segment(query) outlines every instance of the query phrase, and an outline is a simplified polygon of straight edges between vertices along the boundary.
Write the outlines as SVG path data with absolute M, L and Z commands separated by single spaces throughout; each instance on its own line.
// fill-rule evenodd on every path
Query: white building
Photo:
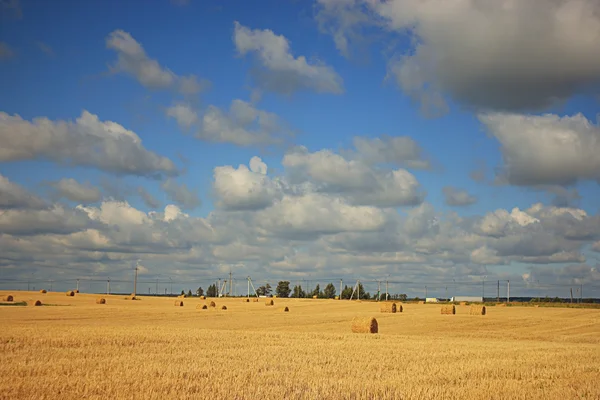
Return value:
M 437 303 L 440 301 L 436 298 L 426 298 L 425 302 L 428 303 Z
M 483 297 L 479 296 L 455 296 L 457 297 L 453 297 L 449 300 L 452 302 L 483 302 Z

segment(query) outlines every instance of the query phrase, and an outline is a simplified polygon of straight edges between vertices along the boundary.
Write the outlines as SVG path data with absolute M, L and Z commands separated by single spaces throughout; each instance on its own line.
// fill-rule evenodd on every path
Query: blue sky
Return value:
M 175 204 L 190 218 L 257 218 L 262 218 L 290 193 L 281 191 L 276 201 L 248 209 L 249 197 L 227 208 L 223 199 L 244 185 L 215 191 L 214 167 L 246 165 L 257 155 L 268 167 L 267 180 L 262 179 L 260 185 L 295 185 L 287 181 L 292 172 L 309 174 L 303 178 L 315 192 L 357 207 L 371 207 L 405 216 L 424 204 L 431 205 L 436 215 L 454 215 L 475 221 L 496 210 L 529 209 L 534 203 L 586 211 L 585 229 L 597 229 L 575 243 L 544 226 L 544 235 L 570 241 L 565 251 L 583 254 L 600 242 L 598 212 L 600 168 L 593 158 L 600 139 L 596 118 L 600 60 L 575 52 L 572 61 L 579 69 L 560 63 L 548 66 L 544 59 L 565 53 L 564 49 L 532 41 L 524 24 L 529 8 L 503 11 L 518 24 L 512 40 L 503 35 L 501 18 L 490 23 L 489 31 L 480 42 L 466 43 L 461 34 L 473 38 L 482 9 L 456 5 L 452 14 L 437 16 L 425 7 L 402 1 L 383 2 L 339 1 L 261 1 L 250 6 L 244 1 L 180 1 L 154 0 L 149 3 L 105 1 L 55 3 L 23 0 L 15 2 L 19 9 L 4 7 L 0 40 L 4 45 L 0 61 L 0 111 L 29 121 L 41 116 L 53 121 L 74 121 L 86 110 L 104 122 L 112 121 L 140 136 L 144 149 L 174 162 L 179 173 L 170 181 L 180 200 L 165 190 L 166 174 L 153 178 L 71 160 L 68 149 L 48 159 L 51 150 L 25 157 L 3 157 L 0 172 L 6 179 L 48 202 L 71 208 L 79 205 L 100 208 L 103 202 L 123 202 L 140 212 L 164 212 L 165 205 Z M 361 195 L 348 192 L 357 183 L 334 181 L 324 164 L 315 158 L 293 165 L 283 165 L 283 157 L 298 150 L 296 146 L 304 146 L 309 154 L 326 150 L 360 166 L 369 173 L 402 169 L 415 177 L 424 196 L 417 202 L 364 199 L 368 184 Z M 343 272 L 333 265 L 334 274 L 373 276 L 371 270 L 412 275 L 416 281 L 428 266 L 450 262 L 465 268 L 465 279 L 477 279 L 477 265 L 500 263 L 490 276 L 501 272 L 521 276 L 530 272 L 524 254 L 490 243 L 485 235 L 467 257 L 450 257 L 450 261 L 423 252 L 423 268 L 387 263 L 384 258 Z M 243 144 L 229 140 L 206 140 L 208 128 L 201 123 L 211 106 L 225 112 L 236 98 L 277 118 L 277 130 L 295 133 L 279 145 Z M 201 85 L 190 93 L 147 81 L 118 64 L 119 51 L 108 45 L 112 33 L 121 31 L 142 47 L 146 57 L 177 81 L 192 75 Z M 354 138 L 409 137 L 422 151 L 417 157 L 430 161 L 430 168 L 412 168 L 396 154 L 396 163 L 364 163 L 353 145 Z M 584 278 L 591 285 L 600 282 L 593 259 L 568 257 L 566 263 L 534 263 L 534 268 L 548 267 L 547 279 L 559 285 L 573 279 L 558 270 L 577 264 L 590 267 Z M 259 260 L 244 254 L 237 261 L 270 276 L 310 273 L 300 264 L 266 273 L 263 268 L 286 258 L 263 247 Z M 100 192 L 95 201 L 85 203 L 56 189 L 56 182 L 69 178 Z M 196 118 L 189 128 L 183 128 L 177 119 L 168 116 L 168 109 L 183 104 Z M 356 232 L 356 226 L 323 235 L 317 228 L 309 246 L 321 246 L 324 241 Z M 450 205 L 444 195 L 445 186 L 472 197 L 468 204 Z M 582 12 L 566 22 L 588 27 L 599 21 L 598 15 Z M 550 30 L 564 0 L 555 9 L 535 17 L 543 28 Z M 15 146 L 16 127 L 5 124 L 2 134 L 3 147 Z M 304 245 L 291 240 L 280 244 L 289 260 Z M 489 262 L 476 263 L 472 252 L 480 247 L 493 252 Z M 209 264 L 231 269 L 235 260 L 219 260 L 213 247 Z M 556 138 L 570 137 L 563 145 L 572 153 L 561 162 Z M 82 275 L 112 269 L 112 265 L 83 266 Z M 140 186 L 160 203 L 150 207 L 139 195 Z M 573 125 L 561 120 L 579 114 L 588 121 Z M 147 261 L 149 275 L 160 273 L 159 261 Z M 277 36 L 288 43 L 287 56 L 273 42 Z M 35 273 L 48 274 L 57 266 L 39 264 Z M 430 112 L 432 93 L 445 104 Z M 539 137 L 522 146 L 516 144 L 519 136 Z M 115 268 L 132 262 L 126 257 L 111 261 Z M 508 115 L 519 117 L 519 124 L 507 129 Z M 555 193 L 577 192 L 557 203 Z M 565 173 L 552 171 L 553 156 Z M 264 233 L 249 232 L 248 245 Z M 558 120 L 542 124 L 543 115 L 554 115 Z M 418 243 L 396 251 L 408 255 Z M 551 250 L 539 250 L 534 256 L 552 256 Z M 19 262 L 12 259 L 3 265 L 18 269 Z M 450 34 L 441 34 L 431 27 L 449 28 Z M 483 173 L 484 180 L 473 180 L 472 172 Z M 591 30 L 591 48 L 600 40 Z M 510 171 L 502 184 L 500 168 Z M 330 257 L 319 247 L 318 260 Z M 188 253 L 200 245 L 186 242 Z M 534 233 L 510 231 L 522 238 Z M 339 89 L 331 89 L 332 79 L 337 79 Z M 491 114 L 495 116 L 485 124 L 482 116 Z M 12 204 L 11 213 L 25 208 Z M 211 134 L 221 135 L 222 124 Z M 528 68 L 541 67 L 533 76 Z M 247 243 L 240 237 L 230 243 Z M 44 240 L 58 232 L 42 234 Z M 114 254 L 114 249 L 96 249 Z M 113 247 L 119 240 L 109 238 Z

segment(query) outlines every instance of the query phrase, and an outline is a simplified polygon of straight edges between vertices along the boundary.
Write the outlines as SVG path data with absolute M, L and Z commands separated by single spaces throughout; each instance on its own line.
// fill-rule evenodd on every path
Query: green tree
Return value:
M 289 296 L 291 292 L 290 287 L 290 282 L 288 281 L 279 281 L 277 287 L 276 286 L 275 292 L 279 298 L 280 297 L 284 298 L 289 297 Z
M 204 291 L 202 287 L 199 287 L 196 291 L 196 295 L 199 296 L 199 297 L 204 295 Z
M 407 301 L 407 295 L 405 294 L 400 294 L 398 298 L 401 301 Z
M 270 296 L 272 291 L 272 288 L 270 284 L 268 282 L 265 287 L 265 289 L 264 293 L 266 296 Z
M 334 285 L 331 283 L 329 283 L 325 288 L 323 293 L 325 298 L 334 298 L 336 294 L 336 290 Z
M 192 295 L 192 292 L 190 288 L 188 291 L 187 297 L 192 297 L 193 293 Z
M 292 297 L 299 298 L 305 298 L 306 296 L 306 292 L 302 289 L 301 285 L 297 285 L 295 286 L 294 287 Z
M 352 295 L 353 288 L 346 285 L 345 286 L 341 294 L 341 298 L 344 299 L 350 299 L 351 293 Z
M 183 289 L 181 292 L 182 297 L 184 294 L 185 296 L 185 292 Z
M 217 297 L 217 289 L 216 284 L 211 284 L 207 290 L 206 295 L 209 297 Z

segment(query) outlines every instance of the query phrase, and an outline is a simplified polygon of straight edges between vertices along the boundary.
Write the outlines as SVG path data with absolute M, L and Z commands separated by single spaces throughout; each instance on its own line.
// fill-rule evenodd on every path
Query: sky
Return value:
M 600 297 L 600 6 L 596 0 L 488 0 L 257 0 L 153 0 L 146 2 L 0 0 L 0 288 L 23 288 L 27 283 L 66 291 L 78 278 L 89 291 L 100 291 L 110 278 L 114 289 L 129 292 L 134 268 L 138 266 L 142 291 L 168 290 L 204 287 L 233 273 L 238 293 L 245 293 L 247 277 L 260 284 L 288 280 L 303 287 L 361 280 L 369 292 L 377 291 L 377 281 L 391 281 L 390 292 L 433 296 L 483 294 L 492 296 L 510 280 L 512 296 L 568 296 L 571 287 L 576 295 Z

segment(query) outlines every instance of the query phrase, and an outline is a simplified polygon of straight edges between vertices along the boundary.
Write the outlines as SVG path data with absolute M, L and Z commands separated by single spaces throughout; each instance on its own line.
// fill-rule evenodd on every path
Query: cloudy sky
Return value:
M 0 287 L 20 287 L 28 280 L 62 289 L 73 287 L 73 279 L 104 281 L 110 277 L 118 290 L 129 291 L 133 267 L 140 265 L 141 282 L 176 282 L 176 289 L 203 286 L 232 272 L 244 293 L 246 275 L 259 283 L 285 279 L 310 285 L 365 280 L 368 290 L 376 292 L 376 280 L 393 280 L 392 291 L 422 296 L 426 284 L 430 295 L 443 296 L 448 285 L 459 294 L 478 294 L 488 284 L 490 297 L 498 280 L 510 280 L 513 295 L 567 295 L 583 286 L 584 296 L 600 296 L 600 41 L 600 4 L 595 0 L 333 0 L 302 1 L 262 0 L 249 5 L 243 0 L 152 0 L 142 7 L 139 2 L 1 0 L 0 9 Z M 88 283 L 90 290 L 102 290 L 101 285 Z

